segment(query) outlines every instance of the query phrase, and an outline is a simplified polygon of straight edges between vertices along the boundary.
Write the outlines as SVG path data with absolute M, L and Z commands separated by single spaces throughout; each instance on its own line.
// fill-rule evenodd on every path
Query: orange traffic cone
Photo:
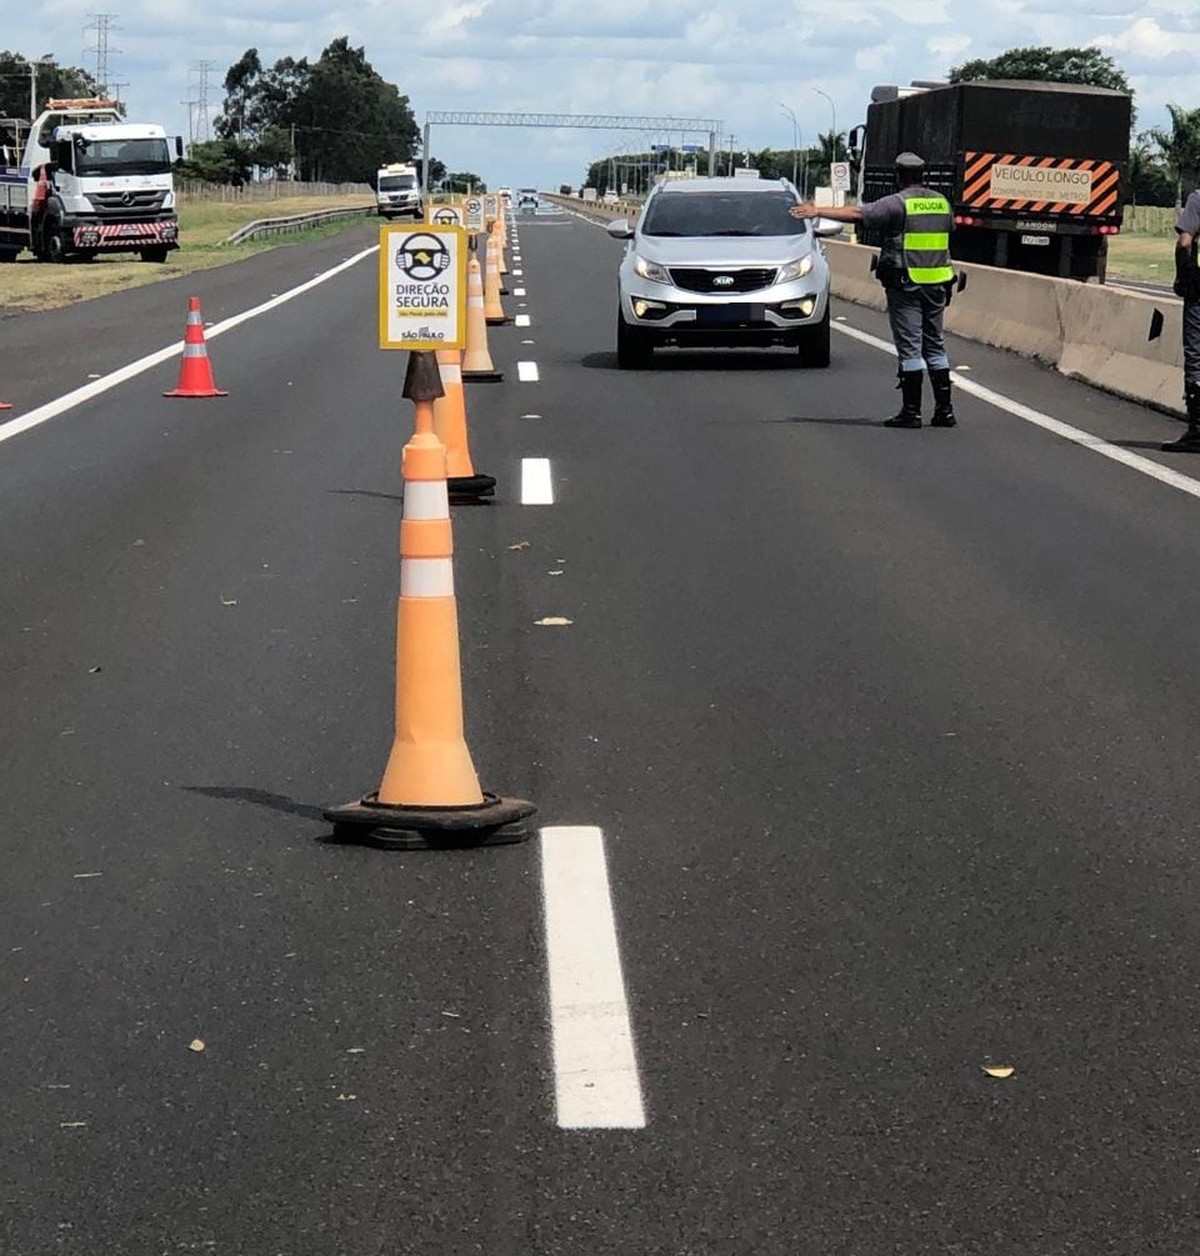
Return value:
M 484 308 L 485 320 L 488 325 L 501 325 L 508 321 L 502 302 L 500 292 L 501 286 L 498 265 L 498 237 L 494 231 L 488 234 L 486 245 L 486 263 L 484 289 Z
M 502 373 L 495 368 L 488 347 L 488 337 L 484 295 L 479 262 L 477 256 L 471 255 L 468 265 L 468 284 L 466 346 L 462 363 L 462 374 L 466 381 L 499 381 L 503 379 Z
M 497 251 L 499 272 L 502 277 L 509 273 L 506 257 L 506 251 L 509 246 L 509 239 L 506 225 L 502 219 L 497 225 L 498 246 Z
M 453 544 L 446 476 L 446 451 L 434 432 L 433 402 L 443 391 L 434 353 L 412 353 L 403 395 L 416 403 L 416 429 L 403 454 L 404 503 L 400 534 L 401 565 L 397 625 L 394 741 L 379 791 L 359 801 L 323 813 L 334 824 L 334 839 L 354 838 L 392 849 L 464 846 L 520 842 L 531 835 L 527 819 L 537 811 L 531 802 L 483 793 L 464 736 L 460 654 L 452 556 Z
M 496 478 L 475 473 L 469 450 L 466 405 L 461 366 L 462 352 L 456 348 L 435 351 L 444 395 L 433 402 L 434 433 L 446 448 L 448 486 L 451 494 L 475 498 L 494 494 Z
M 227 392 L 216 388 L 211 366 L 207 353 L 199 298 L 193 295 L 189 299 L 185 333 L 183 355 L 181 361 L 179 381 L 176 389 L 162 394 L 167 397 L 204 397 L 227 396 Z

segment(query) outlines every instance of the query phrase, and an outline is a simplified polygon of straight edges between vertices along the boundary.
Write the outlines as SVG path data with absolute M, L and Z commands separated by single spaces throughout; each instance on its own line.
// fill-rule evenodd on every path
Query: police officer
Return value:
M 1176 219 L 1177 242 L 1175 252 L 1176 278 L 1172 290 L 1183 299 L 1182 337 L 1184 362 L 1184 382 L 1187 430 L 1177 441 L 1163 444 L 1163 450 L 1200 452 L 1200 267 L 1197 260 L 1198 244 L 1200 240 L 1200 191 L 1192 191 Z
M 899 359 L 902 409 L 884 425 L 901 428 L 921 428 L 923 368 L 928 368 L 935 404 L 931 426 L 952 427 L 956 425 L 951 396 L 950 366 L 944 343 L 943 319 L 956 275 L 950 262 L 949 237 L 954 223 L 947 198 L 922 186 L 924 159 L 911 152 L 903 152 L 896 159 L 898 192 L 861 206 L 822 208 L 806 203 L 791 207 L 792 216 L 804 219 L 823 217 L 838 221 L 862 224 L 885 237 L 875 274 L 886 291 L 890 328 Z

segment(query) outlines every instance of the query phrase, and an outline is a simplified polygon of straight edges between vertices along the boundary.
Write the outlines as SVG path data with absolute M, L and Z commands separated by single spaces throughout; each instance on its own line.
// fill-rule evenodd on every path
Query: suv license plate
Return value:
M 736 325 L 744 322 L 756 323 L 765 321 L 765 305 L 757 304 L 730 304 L 697 306 L 697 323 L 707 325 Z

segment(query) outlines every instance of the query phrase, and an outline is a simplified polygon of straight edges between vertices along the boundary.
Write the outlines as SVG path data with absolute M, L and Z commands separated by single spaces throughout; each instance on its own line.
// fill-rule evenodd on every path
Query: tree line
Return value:
M 1134 204 L 1170 206 L 1181 204 L 1186 192 L 1200 181 L 1200 107 L 1191 109 L 1168 103 L 1169 126 L 1136 131 L 1131 136 L 1126 188 L 1127 198 Z M 946 81 L 953 83 L 982 79 L 1067 82 L 1117 90 L 1135 96 L 1125 74 L 1111 58 L 1096 48 L 1014 48 L 990 60 L 976 59 L 950 69 Z M 831 162 L 849 160 L 855 165 L 855 153 L 848 149 L 846 132 L 819 134 L 815 145 L 799 149 L 717 151 L 714 174 L 727 175 L 737 166 L 755 167 L 763 178 L 790 178 L 809 197 L 817 186 L 829 186 Z M 613 153 L 589 164 L 584 185 L 595 187 L 599 194 L 627 189 L 635 193 L 647 190 L 658 175 L 693 165 L 698 174 L 708 174 L 708 153 L 686 154 L 677 149 L 666 153 L 651 149 L 636 153 Z

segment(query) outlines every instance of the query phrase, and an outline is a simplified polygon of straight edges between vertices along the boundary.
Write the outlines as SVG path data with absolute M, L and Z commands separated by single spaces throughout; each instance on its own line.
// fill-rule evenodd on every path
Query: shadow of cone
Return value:
M 176 389 L 162 393 L 166 397 L 190 397 L 195 398 L 227 396 L 227 392 L 216 388 L 211 365 L 207 353 L 199 298 L 192 295 L 189 299 L 185 333 L 183 355 L 181 360 L 179 381 Z
M 434 431 L 446 450 L 448 490 L 453 496 L 477 498 L 493 494 L 496 482 L 494 477 L 476 473 L 470 456 L 465 392 L 461 367 L 462 353 L 457 349 L 436 350 L 436 354 L 444 395 L 433 401 L 433 417 Z
M 532 835 L 527 821 L 537 810 L 531 802 L 487 794 L 481 789 L 463 731 L 462 683 L 453 565 L 453 538 L 446 477 L 446 451 L 433 430 L 433 402 L 443 391 L 434 353 L 412 353 L 403 394 L 416 405 L 415 432 L 403 452 L 404 503 L 400 534 L 401 567 L 397 627 L 394 741 L 378 792 L 323 814 L 334 824 L 334 840 L 356 840 L 391 849 L 449 848 L 520 842 Z
M 500 294 L 501 285 L 498 263 L 499 242 L 495 231 L 488 233 L 486 248 L 486 265 L 484 283 L 484 310 L 485 320 L 488 325 L 500 325 L 508 322 Z
M 468 265 L 468 285 L 466 343 L 462 364 L 462 375 L 465 380 L 476 382 L 488 381 L 495 382 L 503 379 L 503 374 L 495 368 L 489 350 L 484 297 L 480 266 L 477 256 L 471 255 Z

